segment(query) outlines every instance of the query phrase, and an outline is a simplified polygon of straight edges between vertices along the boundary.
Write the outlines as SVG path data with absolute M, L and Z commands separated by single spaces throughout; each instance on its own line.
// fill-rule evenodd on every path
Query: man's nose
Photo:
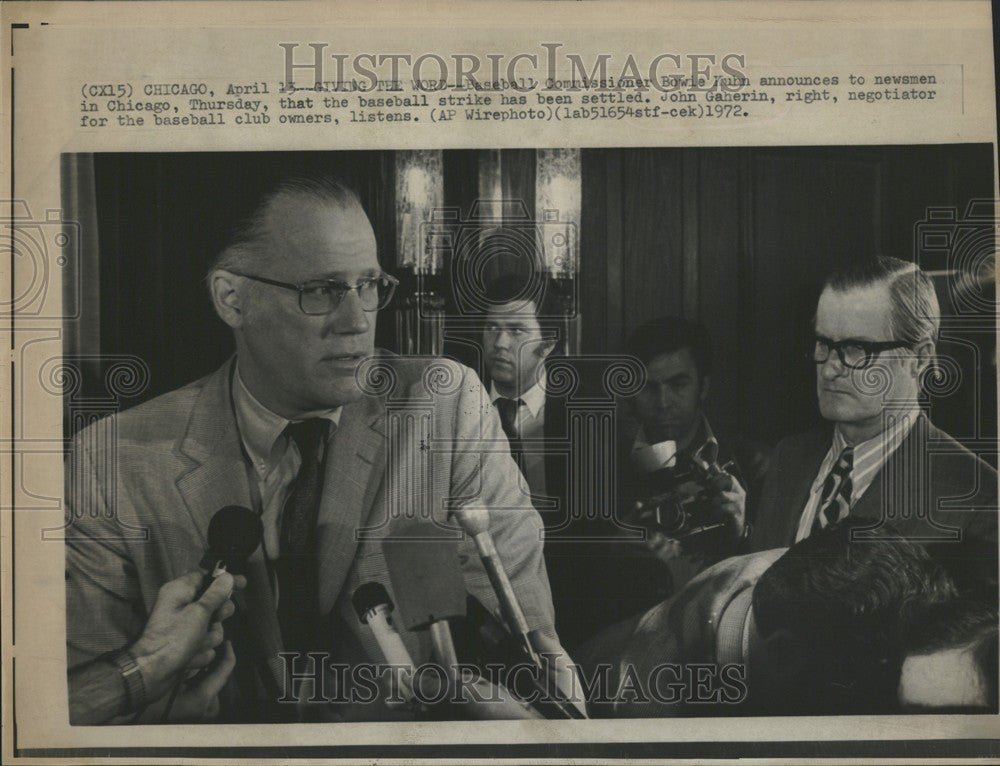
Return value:
M 657 388 L 658 394 L 658 403 L 660 407 L 669 407 L 673 402 L 672 392 L 669 386 L 662 385 Z
M 330 321 L 327 325 L 335 332 L 341 334 L 360 334 L 368 331 L 371 326 L 370 313 L 363 309 L 360 297 L 354 289 L 345 294 L 339 305 L 329 316 Z
M 843 374 L 845 369 L 836 352 L 831 351 L 827 359 L 819 367 L 819 373 L 822 379 L 828 381 L 833 380 Z
M 511 346 L 511 335 L 508 331 L 501 329 L 495 333 L 493 344 L 496 349 L 509 349 Z

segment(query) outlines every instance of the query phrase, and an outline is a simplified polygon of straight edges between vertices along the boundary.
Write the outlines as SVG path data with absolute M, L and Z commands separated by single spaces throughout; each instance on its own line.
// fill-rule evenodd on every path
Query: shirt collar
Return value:
M 237 365 L 235 370 L 232 394 L 238 427 L 243 445 L 257 472 L 262 476 L 267 475 L 284 453 L 286 443 L 279 438 L 291 421 L 275 413 L 256 399 L 243 382 Z M 338 426 L 343 407 L 307 413 L 300 419 L 324 418 Z
M 537 383 L 518 397 L 528 410 L 532 418 L 536 418 L 543 407 L 545 403 L 547 384 L 547 372 L 543 369 Z M 507 398 L 496 389 L 495 383 L 491 380 L 490 387 L 490 401 L 495 404 L 498 399 Z
M 859 455 L 877 451 L 889 453 L 893 451 L 908 434 L 920 415 L 919 408 L 893 414 L 886 428 L 871 438 L 852 447 L 856 460 Z M 838 456 L 848 444 L 838 423 L 834 426 L 833 443 L 833 450 Z

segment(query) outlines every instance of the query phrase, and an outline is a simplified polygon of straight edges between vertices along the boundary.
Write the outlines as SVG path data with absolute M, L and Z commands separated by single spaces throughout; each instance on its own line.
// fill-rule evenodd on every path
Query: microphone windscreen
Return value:
M 216 512 L 210 522 L 208 532 L 208 556 L 216 561 L 221 560 L 225 563 L 228 571 L 238 574 L 242 571 L 244 563 L 256 550 L 261 543 L 263 531 L 261 518 L 247 507 L 231 505 L 223 508 Z
M 352 602 L 359 618 L 364 623 L 364 616 L 368 611 L 382 604 L 387 604 L 390 611 L 395 608 L 384 586 L 377 582 L 367 582 L 358 587 L 352 595 Z
M 411 523 L 394 527 L 392 537 L 383 541 L 382 546 L 402 623 L 409 630 L 426 629 L 431 623 L 466 615 L 466 591 L 458 556 L 458 540 L 441 538 L 445 531 L 429 523 Z

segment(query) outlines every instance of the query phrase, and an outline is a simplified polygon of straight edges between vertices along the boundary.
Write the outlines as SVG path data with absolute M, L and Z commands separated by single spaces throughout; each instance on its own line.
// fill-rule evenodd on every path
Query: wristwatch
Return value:
M 122 714 L 131 712 L 140 711 L 145 707 L 147 701 L 145 684 L 141 670 L 130 650 L 125 649 L 112 656 L 111 661 L 118 670 L 125 687 L 126 695 L 126 702 Z

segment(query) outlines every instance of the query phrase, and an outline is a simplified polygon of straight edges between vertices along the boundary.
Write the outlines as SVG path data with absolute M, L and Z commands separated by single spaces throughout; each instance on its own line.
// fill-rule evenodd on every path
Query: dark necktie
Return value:
M 823 484 L 819 506 L 820 510 L 814 522 L 813 531 L 817 531 L 842 520 L 849 515 L 852 490 L 852 484 L 851 473 L 853 465 L 853 447 L 846 447 L 841 453 L 836 463 L 828 475 Z
M 523 401 L 519 399 L 512 399 L 500 397 L 494 403 L 499 413 L 503 430 L 508 439 L 511 453 L 523 473 L 523 446 L 516 427 L 516 419 L 518 410 Z
M 319 418 L 288 424 L 285 434 L 296 443 L 302 462 L 283 508 L 280 535 L 280 550 L 276 568 L 279 589 L 278 602 L 278 617 L 286 650 L 302 652 L 316 648 L 315 641 L 318 625 L 318 586 L 317 521 L 323 482 L 323 467 L 319 458 L 319 447 L 329 428 L 330 421 Z

